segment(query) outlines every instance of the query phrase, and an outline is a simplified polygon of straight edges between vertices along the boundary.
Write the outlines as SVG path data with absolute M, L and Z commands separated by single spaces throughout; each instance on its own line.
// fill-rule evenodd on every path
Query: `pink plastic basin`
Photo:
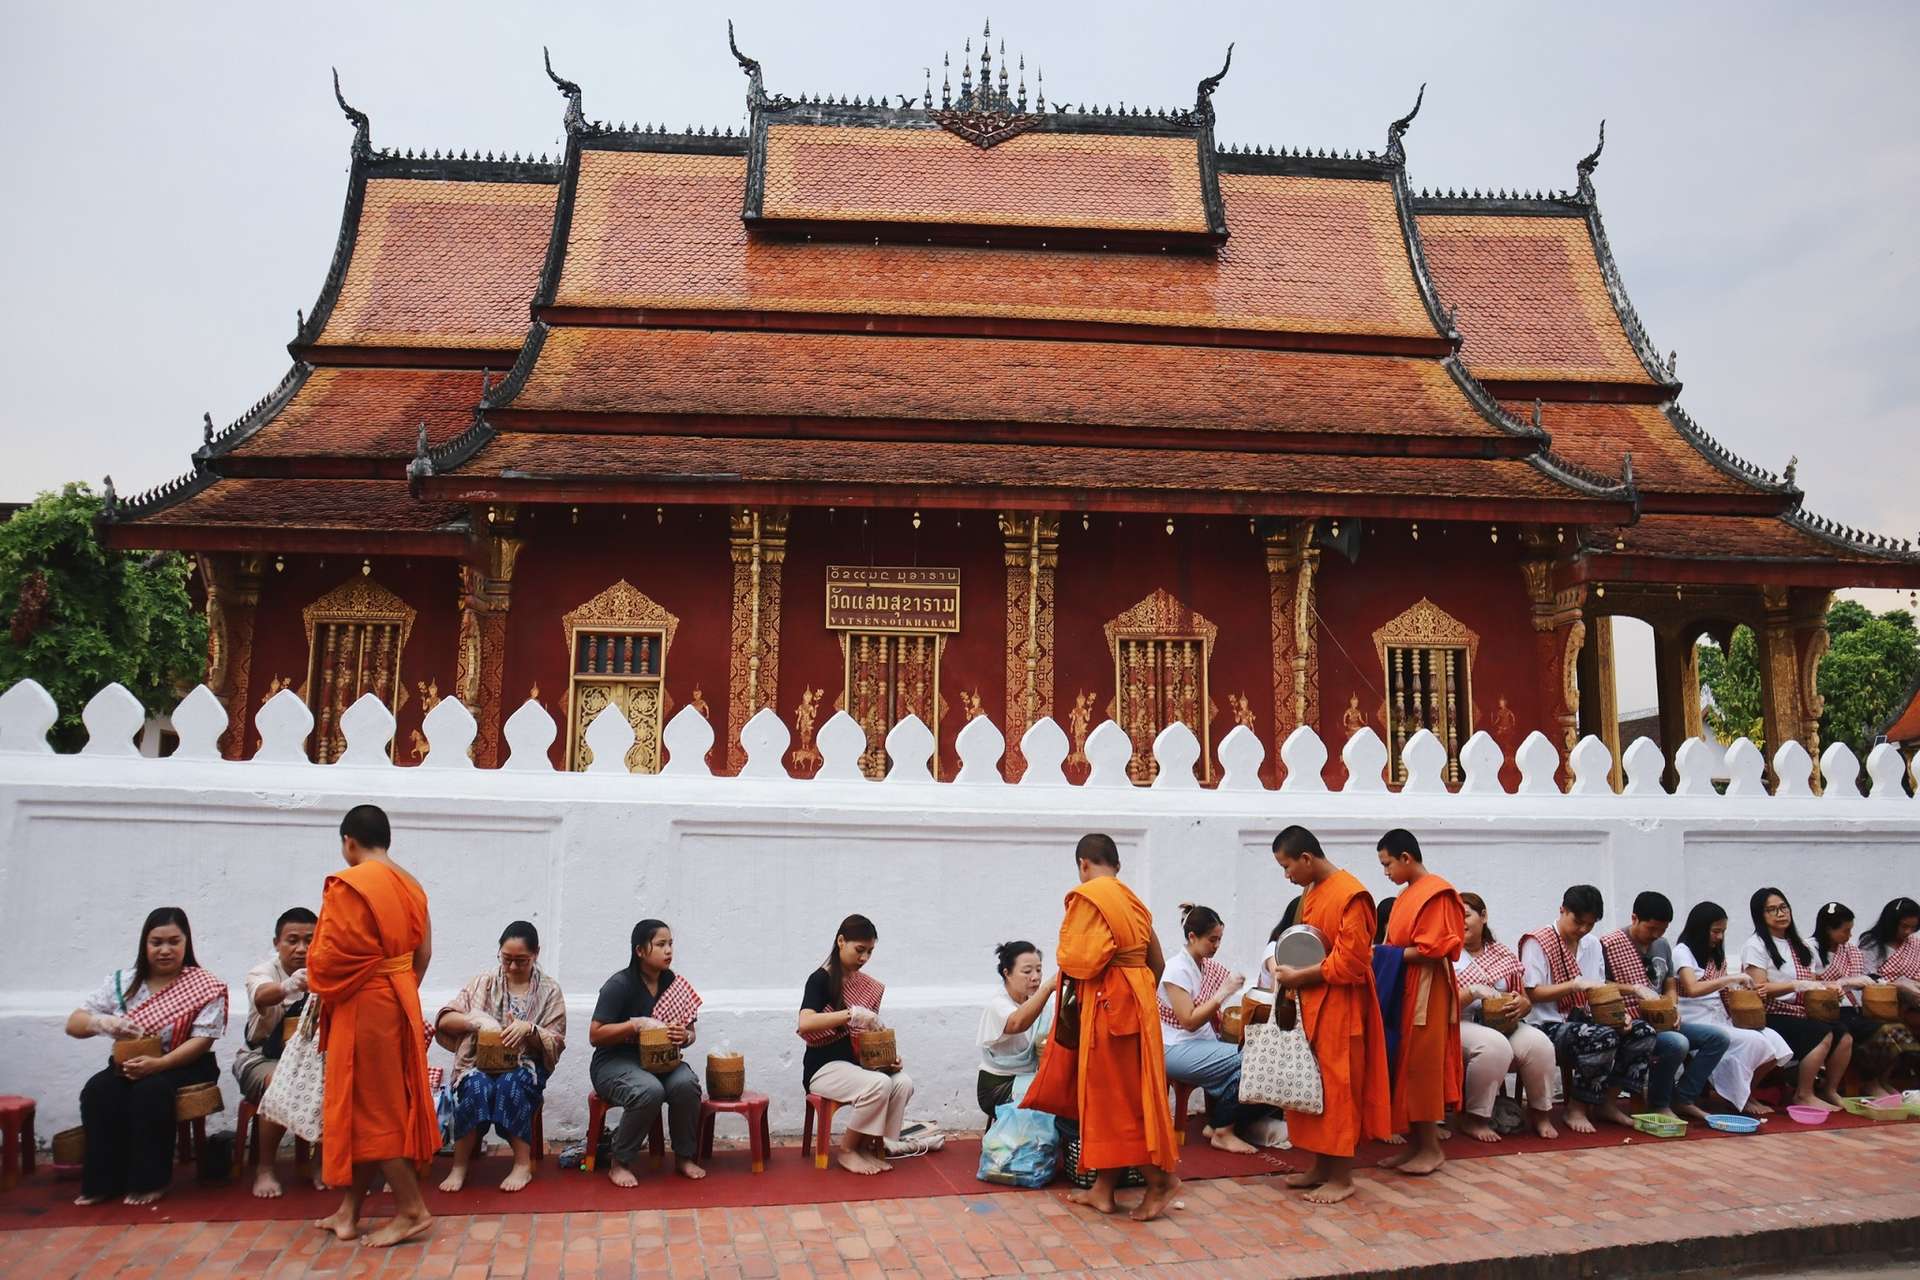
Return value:
M 1796 1104 L 1787 1106 L 1787 1113 L 1792 1120 L 1801 1125 L 1812 1126 L 1824 1124 L 1832 1113 L 1822 1108 Z

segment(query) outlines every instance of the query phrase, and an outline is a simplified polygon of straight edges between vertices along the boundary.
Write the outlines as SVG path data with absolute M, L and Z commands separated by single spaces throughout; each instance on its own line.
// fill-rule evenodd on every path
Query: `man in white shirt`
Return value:
M 1587 992 L 1605 984 L 1604 955 L 1592 930 L 1605 909 L 1601 892 L 1593 885 L 1575 885 L 1567 888 L 1555 923 L 1523 936 L 1518 951 L 1531 1008 L 1527 1019 L 1553 1041 L 1559 1063 L 1570 1068 L 1571 1080 L 1567 1109 L 1568 1126 L 1577 1133 L 1595 1133 L 1594 1117 L 1631 1128 L 1632 1120 L 1614 1101 L 1625 1079 L 1630 1058 L 1621 1033 L 1594 1021 L 1588 1011 Z M 1646 1033 L 1647 1047 L 1636 1060 L 1643 1060 L 1652 1047 L 1651 1029 L 1638 1024 Z
M 284 911 L 274 925 L 274 955 L 249 970 L 246 976 L 247 1005 L 246 1048 L 236 1055 L 232 1071 L 245 1099 L 258 1106 L 284 1048 L 283 1019 L 298 1014 L 307 997 L 305 963 L 316 925 L 315 912 L 301 906 Z M 282 1126 L 260 1115 L 257 1121 L 259 1152 L 253 1195 L 262 1198 L 277 1198 L 283 1193 L 273 1163 L 285 1131 Z

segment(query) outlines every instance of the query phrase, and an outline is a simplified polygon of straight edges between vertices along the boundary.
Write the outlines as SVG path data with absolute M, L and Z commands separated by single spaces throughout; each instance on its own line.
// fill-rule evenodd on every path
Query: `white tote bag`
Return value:
M 1299 1019 L 1292 1028 L 1284 1030 L 1270 1021 L 1246 1026 L 1243 1035 L 1239 1100 L 1244 1103 L 1274 1106 L 1308 1115 L 1320 1115 L 1325 1107 L 1321 1073 Z
M 281 1125 L 296 1137 L 311 1142 L 321 1140 L 323 1101 L 324 1057 L 317 1041 L 319 998 L 310 995 L 304 1007 L 294 1036 L 287 1041 L 258 1109 L 260 1115 Z

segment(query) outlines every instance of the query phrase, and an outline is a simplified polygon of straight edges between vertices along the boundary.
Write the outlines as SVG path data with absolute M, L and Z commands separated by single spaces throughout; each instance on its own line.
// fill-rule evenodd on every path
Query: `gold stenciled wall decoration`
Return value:
M 844 660 L 844 691 L 838 703 L 864 729 L 867 745 L 859 760 L 865 775 L 882 779 L 890 766 L 885 740 L 892 727 L 912 713 L 932 730 L 937 744 L 943 700 L 939 693 L 940 662 L 945 636 L 937 634 L 845 631 L 839 636 Z M 939 758 L 937 747 L 931 768 L 938 772 Z
M 1164 590 L 1158 590 L 1104 625 L 1104 633 L 1115 664 L 1115 697 L 1111 713 L 1134 745 L 1127 772 L 1136 784 L 1150 783 L 1158 769 L 1151 747 L 1159 732 L 1175 721 L 1185 724 L 1200 740 L 1203 781 L 1212 781 L 1211 723 L 1212 711 L 1208 682 L 1211 655 L 1218 627 Z
M 361 696 L 371 691 L 397 715 L 406 694 L 400 679 L 400 660 L 417 612 L 388 589 L 365 577 L 358 577 L 323 595 L 302 611 L 309 651 L 306 681 L 299 693 L 315 716 L 313 759 L 322 764 L 337 761 L 346 744 L 339 717 Z
M 1406 778 L 1401 752 L 1407 740 L 1422 728 L 1430 729 L 1447 750 L 1446 780 L 1460 781 L 1459 751 L 1473 731 L 1472 671 L 1480 639 L 1477 634 L 1425 597 L 1373 633 L 1373 639 L 1385 679 L 1386 701 L 1384 712 L 1389 729 L 1390 772 L 1396 782 Z
M 585 770 L 593 756 L 584 739 L 587 728 L 608 705 L 619 706 L 634 730 L 636 740 L 625 760 L 630 772 L 654 773 L 661 767 L 665 664 L 679 620 L 623 578 L 562 618 L 570 667 L 566 768 L 573 771 Z

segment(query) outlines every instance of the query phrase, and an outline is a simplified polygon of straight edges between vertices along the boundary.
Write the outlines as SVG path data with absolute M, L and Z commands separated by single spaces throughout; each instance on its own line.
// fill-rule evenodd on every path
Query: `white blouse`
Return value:
M 1768 983 L 1793 983 L 1799 979 L 1790 942 L 1784 938 L 1773 939 L 1782 961 L 1776 965 L 1767 953 L 1764 940 L 1758 933 L 1748 938 L 1742 948 L 1739 963 L 1742 970 L 1752 967 L 1764 968 Z M 1790 992 L 1765 998 L 1770 1002 L 1798 1006 L 1803 1003 L 1799 994 Z
M 123 985 L 134 982 L 134 971 L 128 969 L 111 972 L 81 1006 L 90 1013 L 113 1016 L 126 1016 L 125 1010 L 136 1008 L 148 998 L 147 985 L 143 983 L 129 990 Z M 227 1002 L 219 999 L 210 1001 L 200 1010 L 190 1028 L 189 1038 L 203 1037 L 218 1041 L 225 1033 L 228 1019 Z M 161 1042 L 164 1052 L 172 1052 L 173 1027 L 167 1026 L 154 1033 Z M 116 990 L 124 992 L 124 1007 L 116 994 Z

